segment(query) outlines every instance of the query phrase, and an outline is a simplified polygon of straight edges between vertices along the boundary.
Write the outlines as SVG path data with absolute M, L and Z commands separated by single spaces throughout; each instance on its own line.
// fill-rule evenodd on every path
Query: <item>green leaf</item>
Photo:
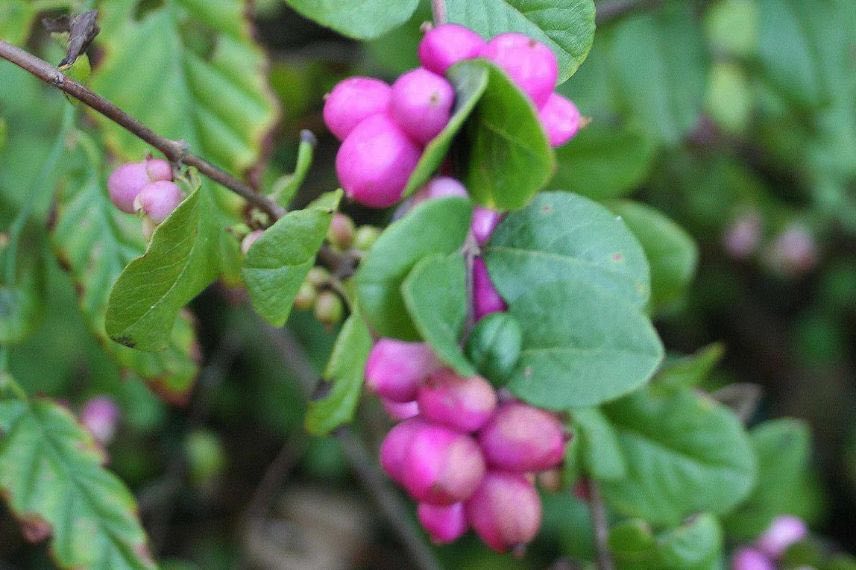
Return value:
M 706 379 L 715 366 L 719 363 L 725 351 L 724 346 L 719 343 L 713 343 L 700 349 L 692 355 L 679 357 L 668 357 L 653 379 L 651 385 L 654 391 L 672 391 L 696 386 Z
M 401 292 L 412 321 L 423 339 L 430 344 L 438 358 L 462 376 L 467 377 L 475 376 L 477 372 L 463 354 L 459 341 L 468 313 L 469 305 L 465 259 L 459 252 L 446 256 L 439 254 L 424 258 L 416 264 L 403 283 Z
M 0 486 L 12 512 L 36 534 L 52 534 L 51 547 L 52 555 L 60 567 L 108 570 L 157 568 L 148 552 L 145 534 L 137 518 L 137 509 L 133 496 L 117 477 L 102 467 L 106 457 L 88 432 L 78 425 L 69 410 L 50 401 L 37 399 L 30 401 L 12 399 L 7 396 L 0 401 Z
M 179 402 L 185 399 L 198 373 L 198 364 L 195 359 L 197 349 L 194 329 L 189 318 L 183 314 L 165 334 L 168 345 L 164 351 L 152 353 L 133 350 L 112 341 L 106 332 L 105 321 L 110 291 L 123 269 L 143 252 L 144 244 L 139 217 L 119 212 L 110 201 L 106 188 L 99 149 L 91 145 L 90 139 L 84 137 L 80 143 L 88 150 L 87 161 L 75 165 L 60 188 L 56 198 L 55 222 L 51 230 L 51 239 L 55 253 L 74 282 L 80 308 L 88 327 L 110 355 L 121 367 L 131 370 L 144 379 L 168 401 Z
M 622 221 L 600 205 L 582 197 L 562 192 L 544 192 L 537 196 L 527 208 L 510 214 L 496 229 L 486 250 L 485 257 L 491 276 L 498 290 L 507 302 L 512 303 L 517 297 L 530 291 L 540 283 L 563 279 L 570 276 L 640 307 L 644 306 L 649 296 L 648 265 L 641 247 Z
M 447 73 L 449 80 L 455 88 L 455 106 L 450 120 L 441 132 L 427 144 L 413 173 L 410 177 L 404 192 L 405 197 L 414 192 L 427 182 L 439 167 L 447 155 L 454 139 L 463 126 L 465 121 L 472 113 L 488 86 L 489 73 L 485 67 L 474 62 L 465 61 L 454 66 Z
M 462 155 L 460 162 L 465 168 L 462 178 L 473 199 L 486 206 L 502 210 L 522 208 L 552 177 L 555 166 L 555 157 L 539 121 L 536 110 L 532 103 L 513 83 L 504 72 L 485 60 L 473 60 L 457 64 L 461 68 L 481 67 L 488 71 L 488 85 L 465 126 L 462 143 L 459 147 Z M 453 74 L 464 73 L 456 69 Z
M 266 62 L 264 53 L 254 42 L 245 4 L 242 0 L 222 0 L 213 3 L 200 0 L 165 0 L 138 16 L 139 0 L 113 0 L 100 6 L 98 46 L 104 50 L 104 58 L 93 74 L 91 88 L 161 135 L 186 141 L 194 151 L 228 170 L 241 173 L 252 168 L 260 158 L 263 140 L 276 121 L 277 111 L 266 80 Z M 145 143 L 98 114 L 92 114 L 104 129 L 107 143 L 123 158 L 138 160 L 150 149 Z
M 0 6 L 0 38 L 12 44 L 21 45 L 26 41 L 29 36 L 32 24 L 39 12 L 39 8 L 33 5 L 32 0 L 5 0 Z
M 653 165 L 656 154 L 656 146 L 650 137 L 641 128 L 630 126 L 620 128 L 595 121 L 583 129 L 569 142 L 556 150 L 558 167 L 554 178 L 550 183 L 552 187 L 565 189 L 596 200 L 620 197 L 633 191 L 645 180 Z
M 655 524 L 676 525 L 689 514 L 701 511 L 722 514 L 729 512 L 749 494 L 756 480 L 756 465 L 749 439 L 737 417 L 728 409 L 709 398 L 687 389 L 660 396 L 646 389 L 605 406 L 603 410 L 617 432 L 627 468 L 627 476 L 622 479 L 603 481 L 602 488 L 604 496 L 611 507 L 624 514 L 643 518 Z
M 662 345 L 651 323 L 637 307 L 578 278 L 532 284 L 531 288 L 509 303 L 509 311 L 522 326 L 523 346 L 518 364 L 506 387 L 518 397 L 536 406 L 557 410 L 573 407 L 590 407 L 618 397 L 644 384 L 655 371 L 663 355 Z
M 25 235 L 19 243 L 16 255 L 16 264 L 13 284 L 6 283 L 3 274 L 9 251 L 5 244 L 0 246 L 0 345 L 19 343 L 29 336 L 36 326 L 42 313 L 45 302 L 46 291 L 44 241 L 32 235 Z
M 809 427 L 802 421 L 787 418 L 768 421 L 756 426 L 750 433 L 751 441 L 758 463 L 758 484 L 745 502 L 725 520 L 725 526 L 729 534 L 739 539 L 748 540 L 753 539 L 766 529 L 774 517 L 784 514 L 791 514 L 810 520 L 817 515 L 819 504 L 819 494 L 816 482 L 812 480 L 810 469 L 812 459 Z
M 560 70 L 558 84 L 571 77 L 586 57 L 593 42 L 595 27 L 595 6 L 592 0 L 533 1 L 529 0 L 446 0 L 447 15 L 450 22 L 461 24 L 473 29 L 486 38 L 491 38 L 501 33 L 514 31 L 525 34 L 549 46 L 556 55 Z
M 497 312 L 481 317 L 472 329 L 466 341 L 465 350 L 467 356 L 482 376 L 488 379 L 496 386 L 504 385 L 518 362 L 522 345 L 522 331 L 520 326 L 514 318 L 506 312 Z
M 358 298 L 367 322 L 380 336 L 400 338 L 406 340 L 419 340 L 419 334 L 408 313 L 401 291 L 401 285 L 414 266 L 423 258 L 432 254 L 449 254 L 459 249 L 466 238 L 472 213 L 472 206 L 468 200 L 461 198 L 443 198 L 425 202 L 415 207 L 402 218 L 389 226 L 380 236 L 362 262 L 355 278 Z
M 707 61 L 701 33 L 690 3 L 676 2 L 666 4 L 654 13 L 647 13 L 623 19 L 610 32 L 612 73 L 618 93 L 638 124 L 658 141 L 670 146 L 676 145 L 696 125 L 702 108 L 706 78 Z
M 285 0 L 293 9 L 305 17 L 346 36 L 357 39 L 371 39 L 379 37 L 388 31 L 401 25 L 408 20 L 418 6 L 419 0 L 397 0 L 393 2 L 381 0 Z
M 585 463 L 585 472 L 596 480 L 618 479 L 625 476 L 626 467 L 618 441 L 616 432 L 601 411 L 597 408 L 579 408 L 572 411 L 572 417 L 575 434 L 579 439 L 581 458 Z
M 113 340 L 132 348 L 155 351 L 165 348 L 179 311 L 217 277 L 219 271 L 217 258 L 218 248 L 218 229 L 212 226 L 212 198 L 203 187 L 192 192 L 155 231 L 146 253 L 129 264 L 122 272 L 110 293 L 105 320 L 106 331 Z
M 241 272 L 247 287 L 254 308 L 266 320 L 276 327 L 283 326 L 287 320 L 295 297 L 308 272 L 314 264 L 316 255 L 324 240 L 334 211 L 342 195 L 339 189 L 319 206 L 288 213 L 265 231 L 249 250 Z
M 619 570 L 714 570 L 720 568 L 723 544 L 723 534 L 717 518 L 708 513 L 702 513 L 692 517 L 676 528 L 666 530 L 655 536 L 650 526 L 644 521 L 637 519 L 622 521 L 610 529 L 608 544 Z
M 310 402 L 305 421 L 306 430 L 313 435 L 326 435 L 338 427 L 351 421 L 356 409 L 363 384 L 363 373 L 372 345 L 372 337 L 357 307 L 346 321 L 340 332 L 323 376 L 325 380 L 332 383 L 331 392 L 324 398 Z
M 694 275 L 698 259 L 698 250 L 691 236 L 673 221 L 658 211 L 650 207 L 636 202 L 626 201 L 619 201 L 608 204 L 609 208 L 621 217 L 626 226 L 632 231 L 641 244 L 649 263 L 651 279 L 651 307 L 655 313 L 660 311 L 679 300 L 684 294 Z

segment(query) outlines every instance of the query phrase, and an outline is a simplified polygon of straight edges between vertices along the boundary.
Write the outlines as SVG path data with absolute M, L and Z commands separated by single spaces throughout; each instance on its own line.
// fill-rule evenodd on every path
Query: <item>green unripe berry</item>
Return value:
M 184 443 L 185 452 L 191 479 L 196 483 L 202 485 L 208 484 L 223 471 L 226 463 L 226 453 L 218 436 L 213 432 L 206 430 L 195 430 L 188 435 Z
M 330 274 L 328 270 L 319 266 L 310 268 L 305 281 L 315 287 L 319 287 L 328 283 L 330 278 Z
M 353 221 L 349 216 L 336 212 L 333 216 L 327 234 L 327 240 L 336 248 L 342 250 L 346 250 L 350 248 L 353 242 L 355 234 L 355 226 Z
M 522 343 L 522 332 L 516 319 L 507 313 L 492 313 L 479 320 L 468 337 L 465 348 L 467 355 L 482 376 L 487 378 L 496 385 L 503 385 L 518 362 Z
M 344 304 L 338 295 L 331 291 L 322 291 L 318 296 L 315 302 L 314 311 L 315 316 L 318 321 L 325 325 L 331 326 L 337 324 L 342 318 L 344 314 Z
M 307 310 L 313 307 L 317 297 L 317 290 L 313 285 L 307 282 L 301 283 L 301 285 L 294 299 L 294 308 L 301 310 Z
M 380 235 L 380 231 L 377 227 L 369 225 L 364 225 L 357 228 L 353 240 L 352 247 L 357 250 L 367 252 L 374 244 Z

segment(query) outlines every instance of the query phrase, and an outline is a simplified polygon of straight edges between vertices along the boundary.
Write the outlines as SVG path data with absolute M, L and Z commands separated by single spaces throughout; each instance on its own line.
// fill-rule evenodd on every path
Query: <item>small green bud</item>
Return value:
M 314 311 L 315 316 L 318 321 L 325 325 L 331 326 L 337 324 L 342 318 L 344 314 L 344 304 L 338 295 L 331 291 L 323 291 L 318 296 L 315 302 Z
M 368 225 L 357 227 L 353 240 L 352 247 L 357 250 L 362 251 L 368 251 L 374 244 L 380 235 L 381 231 L 377 227 Z
M 203 485 L 208 484 L 223 471 L 226 463 L 226 454 L 220 439 L 215 433 L 207 430 L 195 430 L 188 435 L 184 443 L 185 451 L 191 478 L 195 483 Z
M 305 281 L 300 287 L 294 299 L 294 308 L 301 310 L 307 310 L 313 307 L 317 297 L 317 290 L 313 285 Z
M 517 363 L 520 354 L 522 342 L 522 332 L 516 319 L 507 313 L 492 313 L 479 320 L 468 337 L 465 348 L 467 356 L 481 374 L 495 384 L 500 385 L 504 384 Z
M 316 287 L 322 286 L 328 283 L 330 278 L 330 274 L 328 270 L 319 266 L 315 266 L 310 269 L 306 278 L 306 282 Z
M 336 248 L 342 250 L 346 250 L 350 248 L 353 242 L 355 234 L 355 227 L 354 223 L 350 217 L 337 211 L 333 216 L 327 234 L 327 240 Z

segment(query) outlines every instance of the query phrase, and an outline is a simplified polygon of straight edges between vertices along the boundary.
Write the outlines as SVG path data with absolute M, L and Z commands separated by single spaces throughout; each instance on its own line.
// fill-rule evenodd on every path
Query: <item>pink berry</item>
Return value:
M 367 206 L 379 208 L 389 207 L 398 201 L 421 155 L 421 149 L 385 114 L 371 116 L 360 123 L 346 138 L 340 148 L 336 157 L 336 171 L 343 188 L 348 196 L 358 202 Z
M 543 107 L 539 111 L 539 118 L 542 125 L 547 134 L 549 142 L 552 147 L 558 147 L 569 141 L 579 130 L 583 122 L 582 116 L 574 103 L 568 99 L 556 93 L 551 93 Z
M 774 559 L 780 558 L 791 545 L 802 540 L 807 535 L 808 531 L 807 527 L 803 520 L 794 516 L 785 515 L 775 518 L 767 529 L 759 538 L 756 544 L 758 549 L 768 556 Z
M 474 209 L 471 224 L 471 230 L 479 246 L 484 246 L 489 240 L 494 230 L 501 220 L 502 215 L 498 212 L 482 206 L 476 206 Z
M 454 89 L 445 78 L 423 68 L 418 68 L 401 75 L 392 86 L 392 94 L 390 102 L 390 113 L 400 127 L 416 142 L 425 144 L 438 135 L 448 123 L 455 97 Z
M 812 269 L 817 263 L 818 254 L 815 239 L 806 227 L 799 223 L 793 223 L 777 236 L 766 252 L 767 263 L 777 271 L 790 276 L 797 276 L 805 273 Z
M 111 200 L 117 208 L 126 213 L 134 213 L 134 201 L 137 196 L 143 187 L 150 182 L 144 162 L 135 162 L 121 165 L 112 172 L 107 181 L 108 190 Z
M 477 430 L 488 421 L 497 405 L 497 395 L 491 384 L 480 376 L 466 378 L 459 376 L 446 367 L 431 374 L 418 390 L 418 404 L 421 416 L 429 420 L 461 431 L 472 432 Z
M 391 429 L 384 438 L 380 448 L 380 464 L 390 478 L 399 483 L 403 483 L 403 476 L 406 466 L 407 454 L 414 436 L 418 430 L 429 424 L 420 418 L 413 418 L 404 421 Z
M 722 239 L 723 245 L 728 255 L 735 259 L 742 260 L 748 258 L 756 252 L 761 241 L 762 227 L 762 221 L 760 215 L 754 212 L 750 212 L 742 215 L 732 220 L 725 230 Z
M 753 548 L 746 547 L 736 550 L 732 557 L 731 564 L 731 570 L 775 570 L 776 566 L 765 554 Z
M 532 483 L 520 474 L 497 471 L 489 471 L 484 477 L 481 484 L 465 505 L 468 521 L 480 538 L 490 547 L 499 552 L 521 547 L 534 539 L 540 526 L 542 513 L 540 499 Z
M 463 26 L 455 24 L 444 24 L 427 31 L 419 45 L 418 52 L 421 64 L 427 69 L 437 74 L 444 75 L 448 68 L 461 61 L 478 57 L 486 42 L 475 32 Z
M 489 41 L 480 55 L 490 60 L 507 73 L 514 83 L 530 97 L 536 107 L 540 108 L 546 103 L 556 84 L 558 76 L 558 65 L 555 55 L 549 47 L 523 34 L 511 32 L 498 35 Z
M 474 313 L 476 320 L 495 312 L 502 312 L 507 309 L 507 305 L 496 290 L 491 280 L 485 263 L 483 259 L 479 257 L 474 259 L 473 270 L 473 301 Z
M 395 402 L 382 397 L 382 405 L 388 416 L 395 421 L 402 421 L 419 415 L 419 409 L 417 401 L 403 402 Z
M 110 397 L 103 396 L 93 398 L 86 402 L 80 414 L 80 421 L 98 442 L 105 445 L 111 442 L 115 433 L 120 414 L 120 409 Z
M 143 187 L 135 199 L 134 204 L 136 210 L 141 211 L 151 219 L 155 224 L 159 224 L 165 220 L 176 208 L 181 203 L 183 196 L 180 189 L 175 183 L 168 181 L 156 181 L 150 183 Z
M 466 188 L 460 181 L 454 178 L 446 176 L 438 176 L 433 178 L 419 190 L 414 196 L 415 202 L 419 202 L 432 199 L 447 197 L 460 197 L 469 198 Z
M 521 403 L 510 403 L 501 405 L 477 436 L 488 464 L 495 468 L 518 472 L 538 471 L 553 468 L 563 460 L 566 439 L 563 425 L 554 415 L 546 411 Z
M 395 402 L 407 402 L 416 400 L 418 387 L 430 373 L 438 367 L 439 363 L 429 345 L 425 343 L 407 342 L 389 338 L 382 338 L 373 347 L 366 362 L 365 375 L 367 388 L 380 396 Z
M 410 495 L 418 501 L 432 504 L 447 505 L 467 499 L 480 483 L 485 471 L 484 459 L 476 441 L 468 435 L 433 423 L 427 423 L 416 429 L 409 446 L 404 464 L 403 485 Z
M 172 167 L 169 162 L 163 159 L 151 158 L 147 158 L 144 162 L 147 175 L 150 181 L 173 181 L 173 176 Z
M 417 510 L 418 518 L 423 527 L 429 534 L 433 542 L 439 544 L 447 544 L 453 542 L 465 533 L 468 527 L 463 503 L 459 502 L 448 506 L 419 503 Z
M 384 112 L 388 108 L 391 92 L 390 86 L 381 80 L 365 77 L 350 77 L 337 84 L 331 93 L 327 95 L 323 110 L 323 115 L 325 123 L 332 133 L 340 140 L 344 140 L 358 124 L 370 116 Z

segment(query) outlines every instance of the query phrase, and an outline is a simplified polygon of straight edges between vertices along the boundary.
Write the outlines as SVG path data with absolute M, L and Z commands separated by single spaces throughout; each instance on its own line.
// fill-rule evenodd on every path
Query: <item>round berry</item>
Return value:
M 181 202 L 183 198 L 182 192 L 176 184 L 170 181 L 161 181 L 163 180 L 149 183 L 142 188 L 134 201 L 135 210 L 142 212 L 150 218 L 155 224 L 159 224 L 165 220 L 178 206 Z
M 395 402 L 407 402 L 416 400 L 419 385 L 438 367 L 439 363 L 429 345 L 425 343 L 409 342 L 388 338 L 382 338 L 373 346 L 367 361 L 365 371 L 366 387 L 380 396 Z
M 419 415 L 419 409 L 417 401 L 403 402 L 396 402 L 385 398 L 381 398 L 382 405 L 388 416 L 395 421 L 402 421 Z
M 307 310 L 313 307 L 318 295 L 317 288 L 308 282 L 303 282 L 300 286 L 294 300 L 294 307 L 300 310 Z
M 429 534 L 433 542 L 437 544 L 447 544 L 453 542 L 465 533 L 468 527 L 463 503 L 459 502 L 448 506 L 419 503 L 417 510 L 418 519 L 423 527 Z
M 530 97 L 536 107 L 540 108 L 546 103 L 556 84 L 558 77 L 558 65 L 555 55 L 549 47 L 523 34 L 511 32 L 498 35 L 490 40 L 482 51 L 481 56 L 492 61 L 507 73 L 514 83 Z
M 406 420 L 392 428 L 382 441 L 380 449 L 380 465 L 390 478 L 399 483 L 403 483 L 403 477 L 407 455 L 413 438 L 417 431 L 428 424 L 420 418 L 416 417 Z
M 780 558 L 787 550 L 791 545 L 802 540 L 808 533 L 808 529 L 804 521 L 798 517 L 789 515 L 776 517 L 770 525 L 759 538 L 757 542 L 757 548 L 770 557 L 776 559 Z
M 135 213 L 134 200 L 142 189 L 151 181 L 148 176 L 144 162 L 125 163 L 116 168 L 108 178 L 107 185 L 110 198 L 114 205 L 122 211 L 128 213 Z
M 347 250 L 351 245 L 354 238 L 355 226 L 353 221 L 348 215 L 337 212 L 333 214 L 327 234 L 327 239 L 333 246 L 341 250 Z
M 532 483 L 521 474 L 498 471 L 490 471 L 485 474 L 479 487 L 465 504 L 467 519 L 479 537 L 491 548 L 499 552 L 503 552 L 523 546 L 534 538 L 540 526 L 542 512 L 540 499 Z
M 756 549 L 748 547 L 744 547 L 737 550 L 732 556 L 731 565 L 731 570 L 776 570 L 776 566 L 774 562 L 768 558 L 765 554 Z
M 583 122 L 582 116 L 574 103 L 568 99 L 556 93 L 551 93 L 543 107 L 539 111 L 539 119 L 548 137 L 549 142 L 552 147 L 558 147 L 569 141 L 579 130 Z
M 144 162 L 147 175 L 150 181 L 156 181 L 160 180 L 165 181 L 173 181 L 173 176 L 172 167 L 169 162 L 163 159 L 151 158 L 147 158 Z
M 374 115 L 361 122 L 345 139 L 336 156 L 336 171 L 343 188 L 348 196 L 357 202 L 370 207 L 383 208 L 393 205 L 400 199 L 403 191 L 421 155 L 421 149 L 386 115 Z
M 325 325 L 330 326 L 337 324 L 342 318 L 344 314 L 344 305 L 340 297 L 332 291 L 322 291 L 316 298 L 314 306 L 314 314 L 316 319 L 321 323 Z
M 495 288 L 491 280 L 485 263 L 483 259 L 479 257 L 474 260 L 472 277 L 473 283 L 473 307 L 476 321 L 491 313 L 504 312 L 508 307 Z
M 502 404 L 477 436 L 488 464 L 496 468 L 517 472 L 539 471 L 552 468 L 559 464 L 563 459 L 566 439 L 562 423 L 552 413 L 518 402 Z
M 502 216 L 499 212 L 482 206 L 476 206 L 474 209 L 471 224 L 471 231 L 479 246 L 483 246 L 487 244 L 494 230 L 501 220 Z
M 488 421 L 497 405 L 497 396 L 491 384 L 479 376 L 467 378 L 459 376 L 446 367 L 430 375 L 418 391 L 418 402 L 420 413 L 424 418 L 461 431 L 472 432 L 477 430 Z
M 445 78 L 423 68 L 418 68 L 400 76 L 393 85 L 390 103 L 390 113 L 401 128 L 416 142 L 425 144 L 438 135 L 448 123 L 455 96 L 453 87 Z
M 116 403 L 110 398 L 105 396 L 100 396 L 88 400 L 81 411 L 80 416 L 80 420 L 83 425 L 92 435 L 96 441 L 103 445 L 106 445 L 111 442 L 114 436 L 120 415 L 120 410 Z
M 444 176 L 433 177 L 427 184 L 417 191 L 413 198 L 414 205 L 427 200 L 446 197 L 461 197 L 468 198 L 469 196 L 465 186 L 458 180 L 452 177 Z
M 456 24 L 443 24 L 428 31 L 420 42 L 418 50 L 419 59 L 423 67 L 437 74 L 444 75 L 448 68 L 461 61 L 478 57 L 486 43 L 482 37 L 475 32 L 463 26 Z
M 359 123 L 371 116 L 384 112 L 388 108 L 391 92 L 390 86 L 381 80 L 365 77 L 352 77 L 344 80 L 336 85 L 331 93 L 327 95 L 323 110 L 323 115 L 325 123 L 332 133 L 340 140 L 344 140 Z
M 365 225 L 357 227 L 354 237 L 352 245 L 353 248 L 359 251 L 365 252 L 371 249 L 371 248 L 377 240 L 381 232 L 377 227 L 369 225 Z

